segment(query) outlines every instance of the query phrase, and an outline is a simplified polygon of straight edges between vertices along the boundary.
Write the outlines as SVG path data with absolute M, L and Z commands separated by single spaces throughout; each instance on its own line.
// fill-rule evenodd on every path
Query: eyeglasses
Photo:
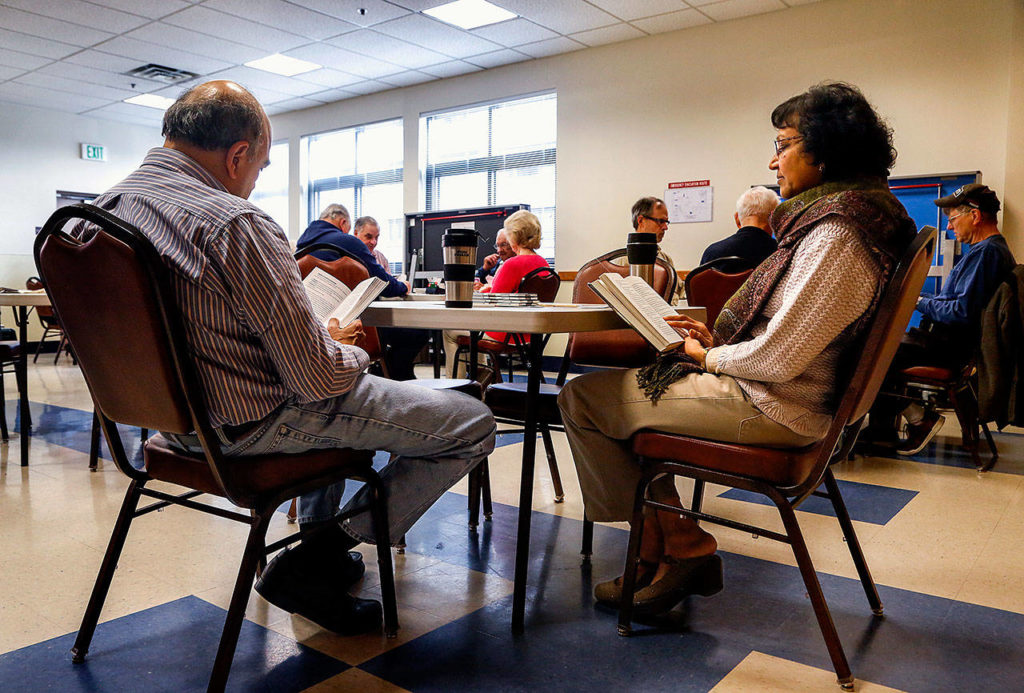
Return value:
M 659 226 L 664 225 L 668 225 L 670 222 L 670 220 L 666 218 L 657 218 L 645 215 L 642 216 L 647 219 L 659 225 Z
M 505 249 L 510 249 L 511 247 L 510 243 L 506 242 L 504 243 L 500 243 L 493 245 L 494 249 L 499 251 Z
M 776 156 L 781 155 L 781 153 L 791 146 L 791 144 L 785 144 L 783 143 L 791 142 L 796 143 L 793 141 L 804 139 L 804 136 L 795 136 L 773 140 Z
M 957 218 L 966 214 L 970 214 L 970 210 L 968 210 L 948 217 L 948 222 L 951 223 Z

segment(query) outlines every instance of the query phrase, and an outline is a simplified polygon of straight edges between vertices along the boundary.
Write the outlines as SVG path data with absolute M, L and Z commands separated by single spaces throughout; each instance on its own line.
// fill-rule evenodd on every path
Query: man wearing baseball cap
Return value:
M 981 315 L 998 286 L 1017 263 L 996 224 L 1000 202 L 994 191 L 982 184 L 972 183 L 961 186 L 951 194 L 933 201 L 947 217 L 947 230 L 952 231 L 965 249 L 937 295 L 922 294 L 917 303 L 917 309 L 924 317 L 920 328 L 912 329 L 905 337 L 890 367 L 890 375 L 912 366 L 938 366 L 956 370 L 963 367 L 978 346 Z M 899 454 L 913 455 L 921 451 L 942 426 L 945 417 L 915 402 L 902 411 L 906 424 L 906 436 L 896 449 Z M 871 435 L 877 440 L 885 437 L 885 427 L 896 420 L 894 409 L 898 406 L 891 397 L 878 397 L 872 411 Z

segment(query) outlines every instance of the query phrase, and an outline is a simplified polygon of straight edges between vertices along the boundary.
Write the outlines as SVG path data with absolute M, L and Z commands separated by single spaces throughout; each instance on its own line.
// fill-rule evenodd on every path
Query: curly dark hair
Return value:
M 244 95 L 211 88 L 208 84 L 202 84 L 185 91 L 165 113 L 162 128 L 162 135 L 173 142 L 186 143 L 207 151 L 225 150 L 235 143 L 243 140 L 250 143 L 249 157 L 254 157 L 257 153 L 256 143 L 265 136 L 263 111 L 256 99 L 246 92 L 249 98 Z
M 815 164 L 824 164 L 824 181 L 841 180 L 867 176 L 886 177 L 896 161 L 897 154 L 892 141 L 892 130 L 855 86 L 839 82 L 829 82 L 815 85 L 803 93 L 789 99 L 775 108 L 770 118 L 775 128 L 793 127 L 803 136 L 803 149 L 813 157 Z

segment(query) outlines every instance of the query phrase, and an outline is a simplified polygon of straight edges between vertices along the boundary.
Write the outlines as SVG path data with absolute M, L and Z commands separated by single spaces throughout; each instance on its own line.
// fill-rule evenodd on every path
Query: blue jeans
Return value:
M 490 411 L 481 401 L 461 393 L 427 388 L 364 374 L 349 392 L 330 399 L 306 403 L 289 400 L 242 439 L 222 445 L 226 456 L 299 453 L 313 449 L 340 448 L 383 450 L 391 453 L 391 459 L 380 475 L 388 494 L 389 532 L 396 542 L 436 500 L 493 450 L 496 425 Z M 344 488 L 344 481 L 299 497 L 298 518 L 300 522 L 326 521 L 336 516 Z M 345 522 L 344 529 L 359 542 L 375 543 L 371 515 L 363 512 Z M 364 487 L 346 505 L 345 510 L 367 502 L 369 489 Z M 193 448 L 189 437 L 167 436 L 184 447 Z

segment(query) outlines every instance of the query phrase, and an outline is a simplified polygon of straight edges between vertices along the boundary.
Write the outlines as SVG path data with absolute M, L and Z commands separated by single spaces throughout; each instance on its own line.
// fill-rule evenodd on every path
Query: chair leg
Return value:
M 286 519 L 288 524 L 295 524 L 297 521 L 297 498 L 292 498 L 289 508 L 286 514 Z
M 40 353 L 42 347 L 50 332 L 52 328 L 44 327 L 44 331 L 37 345 L 34 355 L 33 359 L 33 363 L 37 363 L 38 357 Z
M 4 392 L 3 374 L 2 365 L 0 365 L 0 434 L 2 434 L 2 441 L 9 441 L 9 433 L 6 420 L 6 400 Z
M 845 690 L 850 691 L 854 690 L 854 679 L 817 576 L 792 506 L 782 495 L 772 489 L 773 493 L 768 493 L 779 510 L 792 549 L 799 568 L 821 632 L 840 685 Z
M 700 512 L 702 508 L 703 497 L 705 484 L 704 480 L 694 479 L 694 485 L 691 505 L 691 509 L 695 512 Z
M 622 599 L 620 603 L 617 631 L 620 636 L 629 636 L 632 631 L 631 625 L 633 606 L 632 596 L 635 591 L 637 570 L 639 563 L 639 554 L 645 518 L 643 510 L 644 502 L 651 479 L 644 476 L 638 484 L 635 494 L 633 515 L 623 575 Z M 639 459 L 640 464 L 644 465 L 644 459 Z
M 265 535 L 275 508 L 264 508 L 254 519 L 249 532 L 245 549 L 243 553 L 215 661 L 208 686 L 208 691 L 221 691 L 225 689 L 250 594 L 258 565 L 261 559 L 265 557 Z
M 873 614 L 881 616 L 883 612 L 883 606 L 874 581 L 866 562 L 863 552 L 838 485 L 831 469 L 827 469 L 824 478 L 825 485 L 849 549 Z
M 998 459 L 998 451 L 994 442 L 994 440 L 987 423 L 983 424 L 981 424 L 981 429 L 985 437 L 991 453 L 989 461 L 979 466 L 977 471 L 990 471 Z
M 58 362 L 62 351 L 66 349 L 67 339 L 66 341 L 66 336 L 62 333 L 58 344 L 56 352 L 54 362 L 55 366 Z
M 483 474 L 482 465 L 485 463 L 482 461 L 468 473 L 468 507 L 469 519 L 468 526 L 471 531 L 475 532 L 478 526 L 479 520 L 481 496 L 481 479 Z
M 581 555 L 582 557 L 582 564 L 586 565 L 590 564 L 593 551 L 593 545 L 594 523 L 584 517 L 583 521 Z
M 27 386 L 27 363 L 18 358 L 15 364 L 15 374 L 19 397 L 24 393 L 28 393 Z M 27 410 L 26 420 L 21 422 L 21 432 L 26 435 L 31 432 L 32 422 L 31 411 Z
M 100 431 L 101 433 L 99 418 L 97 413 L 94 408 L 92 419 L 90 447 L 89 466 L 89 471 L 97 471 L 98 467 L 98 463 L 100 442 Z
M 387 638 L 395 638 L 399 627 L 393 565 L 391 559 L 386 490 L 381 483 L 379 477 L 370 480 L 373 498 L 371 506 L 377 550 L 381 592 L 383 605 L 384 631 Z M 403 546 L 405 538 L 403 534 L 402 540 Z
M 564 491 L 557 464 L 549 427 L 546 423 L 542 422 L 538 425 L 541 432 L 550 473 L 555 494 L 554 503 L 560 503 L 564 502 Z
M 126 493 L 116 521 L 81 625 L 71 652 L 73 662 L 81 664 L 85 659 L 123 547 L 141 496 L 142 483 L 132 481 Z
M 396 542 L 395 545 L 396 553 L 400 555 L 404 555 L 406 551 L 407 546 L 406 539 L 406 535 L 403 534 Z
M 493 517 L 493 512 L 491 490 L 489 479 L 489 464 L 486 458 L 481 464 L 483 468 L 481 479 L 481 485 L 483 509 L 484 517 L 485 521 L 490 521 Z

